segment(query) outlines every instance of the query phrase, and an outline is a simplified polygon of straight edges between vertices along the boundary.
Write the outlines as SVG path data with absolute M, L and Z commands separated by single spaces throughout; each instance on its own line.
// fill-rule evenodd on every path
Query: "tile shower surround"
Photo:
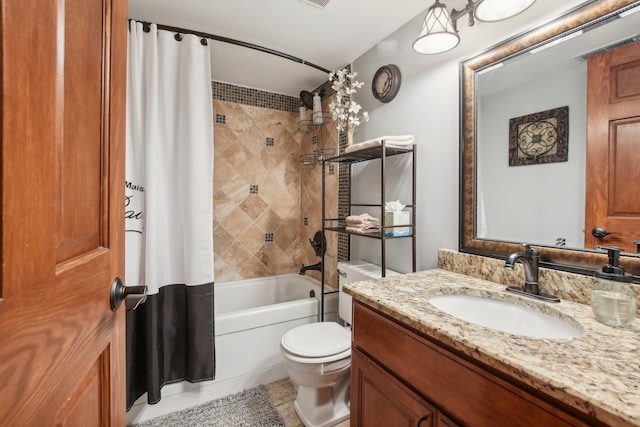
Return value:
M 311 141 L 315 134 L 325 147 L 338 147 L 338 135 L 332 120 L 305 135 L 297 131 L 299 99 L 293 97 L 213 82 L 214 128 L 214 231 L 215 277 L 217 282 L 222 282 L 297 272 L 302 264 L 314 264 L 319 260 L 308 241 L 321 227 L 321 165 L 302 167 L 299 163 L 299 154 L 312 152 L 318 146 Z M 327 233 L 326 283 L 336 286 L 337 253 L 346 254 L 348 260 L 348 240 L 343 239 L 339 250 L 337 233 Z M 338 181 L 348 180 L 348 171 L 339 170 L 327 178 L 327 209 L 329 216 L 338 216 Z M 323 109 L 327 112 L 330 99 L 324 98 Z M 312 271 L 307 274 L 319 279 L 319 272 Z

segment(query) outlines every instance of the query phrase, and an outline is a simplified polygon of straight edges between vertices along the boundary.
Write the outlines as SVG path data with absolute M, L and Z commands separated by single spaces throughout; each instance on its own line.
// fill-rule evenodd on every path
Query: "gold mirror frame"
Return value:
M 601 0 L 588 3 L 549 23 L 511 39 L 489 50 L 461 63 L 460 69 L 461 89 L 460 134 L 460 221 L 459 250 L 463 252 L 498 258 L 506 258 L 510 253 L 522 251 L 522 242 L 502 241 L 476 238 L 475 228 L 476 224 L 476 133 L 475 129 L 476 119 L 475 86 L 477 71 L 536 47 L 547 43 L 582 28 L 598 23 L 612 16 L 639 4 L 639 0 Z M 560 248 L 536 245 L 541 255 L 541 266 L 571 272 L 590 275 L 607 263 L 608 258 L 604 253 L 596 250 Z M 620 260 L 620 264 L 631 274 L 640 275 L 640 257 L 625 254 Z

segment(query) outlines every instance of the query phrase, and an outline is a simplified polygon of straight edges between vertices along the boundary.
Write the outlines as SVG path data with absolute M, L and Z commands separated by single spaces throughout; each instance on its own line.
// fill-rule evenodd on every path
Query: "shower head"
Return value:
M 312 110 L 313 108 L 313 95 L 311 92 L 307 91 L 301 91 L 300 94 L 300 98 L 303 105 L 308 109 Z

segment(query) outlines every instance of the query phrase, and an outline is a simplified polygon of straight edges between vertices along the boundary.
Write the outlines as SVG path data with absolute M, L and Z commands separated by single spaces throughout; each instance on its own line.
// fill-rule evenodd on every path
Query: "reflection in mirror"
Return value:
M 610 228 L 611 222 L 594 218 L 589 210 L 596 210 L 593 199 L 601 199 L 602 191 L 592 191 L 606 185 L 608 179 L 597 174 L 616 173 L 589 167 L 588 139 L 594 140 L 594 130 L 588 130 L 588 123 L 593 124 L 593 107 L 587 108 L 588 93 L 599 91 L 599 86 L 588 83 L 588 67 L 601 64 L 588 59 L 602 52 L 633 45 L 640 46 L 640 7 L 637 1 L 589 2 L 566 16 L 507 42 L 462 64 L 463 93 L 460 250 L 488 255 L 502 256 L 518 250 L 515 243 L 524 242 L 548 248 L 543 255 L 548 265 L 586 273 L 602 264 L 603 256 L 594 248 L 615 245 L 623 247 L 634 265 L 640 261 L 634 259 L 637 246 L 632 240 L 640 240 L 640 226 L 615 223 L 620 230 L 609 230 L 617 233 L 595 238 L 594 227 Z M 626 202 L 624 216 L 640 215 L 640 202 L 637 191 L 618 190 L 609 182 L 608 191 L 623 191 L 634 200 Z M 618 179 L 618 187 L 640 188 L 640 172 L 625 169 L 624 182 Z M 640 75 L 640 66 L 626 65 L 629 74 Z M 630 85 L 640 89 L 640 78 L 636 77 Z M 621 141 L 623 131 L 611 136 Z M 640 100 L 640 91 L 629 96 Z
M 628 13 L 604 23 L 577 32 L 507 61 L 500 62 L 501 66 L 478 72 L 476 83 L 477 121 L 477 189 L 478 193 L 476 235 L 480 238 L 522 241 L 545 245 L 564 245 L 577 248 L 584 247 L 585 229 L 585 181 L 587 113 L 587 58 L 595 53 L 637 42 L 640 38 L 640 14 Z M 528 115 L 565 106 L 569 109 L 567 132 L 567 161 L 518 166 L 510 166 L 508 161 L 509 119 Z M 523 128 L 516 135 L 519 141 L 525 142 L 539 139 L 543 142 L 535 145 L 543 151 L 557 153 L 560 132 L 558 123 L 546 119 L 535 127 Z M 516 151 L 520 158 L 526 157 L 526 147 Z M 508 194 L 509 205 L 506 209 L 503 201 Z

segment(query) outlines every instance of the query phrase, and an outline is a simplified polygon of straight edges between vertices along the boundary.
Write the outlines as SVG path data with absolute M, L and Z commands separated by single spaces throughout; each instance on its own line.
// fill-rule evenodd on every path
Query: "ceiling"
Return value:
M 348 64 L 419 14 L 425 13 L 431 0 L 402 0 L 402 2 L 386 0 L 330 0 L 324 8 L 304 0 L 129 0 L 129 18 L 222 36 L 254 44 L 285 53 L 330 70 L 338 69 Z M 213 80 L 295 96 L 302 90 L 312 90 L 327 80 L 327 74 L 309 66 L 257 51 L 220 42 L 210 41 Z M 312 0 L 322 2 L 327 0 Z
M 434 0 L 186 0 L 129 0 L 129 18 L 221 36 L 257 45 L 296 57 L 329 70 L 337 70 L 352 62 L 413 19 L 423 15 Z M 251 49 L 211 40 L 212 80 L 298 97 L 301 90 L 312 90 L 327 81 L 327 73 L 310 66 Z M 523 14 L 508 20 L 483 26 L 478 22 L 473 29 L 467 28 L 465 16 L 457 22 L 463 42 L 456 50 L 466 49 L 471 52 L 496 43 L 491 37 L 507 38 L 541 19 L 548 19 L 549 14 L 556 16 L 553 11 L 558 9 L 558 0 L 537 0 L 535 4 Z M 440 55 L 424 55 L 424 61 L 432 63 L 450 58 L 450 52 Z M 468 0 L 446 0 L 449 9 L 462 9 Z M 562 0 L 566 8 L 572 7 L 586 0 Z M 323 8 L 311 2 L 329 2 Z M 416 37 L 420 28 L 416 22 Z

